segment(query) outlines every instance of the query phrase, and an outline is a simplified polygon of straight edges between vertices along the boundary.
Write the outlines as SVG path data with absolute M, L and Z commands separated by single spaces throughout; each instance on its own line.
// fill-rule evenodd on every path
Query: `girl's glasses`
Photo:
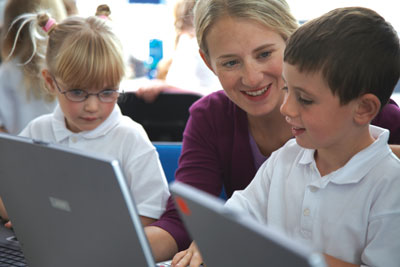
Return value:
M 98 93 L 88 93 L 87 91 L 80 89 L 74 89 L 63 91 L 62 92 L 55 78 L 53 77 L 52 76 L 53 81 L 54 81 L 59 92 L 64 95 L 67 99 L 73 102 L 81 102 L 85 101 L 88 97 L 92 95 L 97 96 L 100 101 L 106 103 L 110 103 L 116 101 L 120 93 L 119 94 L 118 90 L 108 89 L 102 91 Z

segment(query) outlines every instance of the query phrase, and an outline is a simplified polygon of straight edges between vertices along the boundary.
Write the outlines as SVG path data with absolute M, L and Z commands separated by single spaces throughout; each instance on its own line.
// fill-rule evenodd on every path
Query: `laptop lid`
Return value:
M 27 262 L 31 267 L 96 266 L 156 266 L 133 201 L 117 160 L 70 149 L 59 145 L 43 143 L 20 137 L 0 133 L 0 193 Z
M 248 216 L 242 216 L 237 212 L 224 207 L 224 201 L 218 198 L 183 183 L 175 182 L 170 185 L 170 191 L 174 198 L 178 210 L 185 225 L 191 236 L 195 241 L 202 255 L 204 262 L 207 266 L 283 266 L 309 267 L 326 266 L 324 261 L 323 256 L 297 243 L 276 231 L 274 231 L 268 227 L 257 222 Z

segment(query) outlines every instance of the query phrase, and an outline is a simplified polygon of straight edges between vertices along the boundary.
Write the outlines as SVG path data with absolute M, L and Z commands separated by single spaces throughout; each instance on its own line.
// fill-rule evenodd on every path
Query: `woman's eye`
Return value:
M 266 51 L 259 54 L 260 59 L 261 58 L 266 58 L 270 56 L 271 54 L 271 52 L 270 51 Z
M 236 65 L 237 63 L 238 65 L 238 61 L 236 60 L 231 60 L 227 62 L 225 62 L 222 64 L 224 67 L 228 67 L 230 68 Z

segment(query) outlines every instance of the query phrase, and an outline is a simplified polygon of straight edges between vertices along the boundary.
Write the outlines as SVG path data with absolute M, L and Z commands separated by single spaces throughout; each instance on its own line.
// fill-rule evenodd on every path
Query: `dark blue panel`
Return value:
M 155 4 L 159 4 L 163 2 L 163 0 L 129 0 L 129 3 L 148 3 Z

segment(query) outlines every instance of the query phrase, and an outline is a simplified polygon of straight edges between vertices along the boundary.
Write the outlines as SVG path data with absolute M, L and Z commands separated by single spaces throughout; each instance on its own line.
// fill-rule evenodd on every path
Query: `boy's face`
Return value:
M 292 127 L 292 133 L 299 145 L 306 148 L 317 149 L 332 149 L 339 151 L 343 148 L 347 148 L 354 140 L 356 126 L 353 120 L 356 106 L 356 101 L 352 101 L 345 105 L 340 105 L 339 97 L 333 94 L 323 78 L 320 72 L 313 73 L 299 72 L 298 68 L 285 62 L 283 66 L 283 77 L 286 82 L 286 92 L 285 99 L 281 107 L 281 112 Z

